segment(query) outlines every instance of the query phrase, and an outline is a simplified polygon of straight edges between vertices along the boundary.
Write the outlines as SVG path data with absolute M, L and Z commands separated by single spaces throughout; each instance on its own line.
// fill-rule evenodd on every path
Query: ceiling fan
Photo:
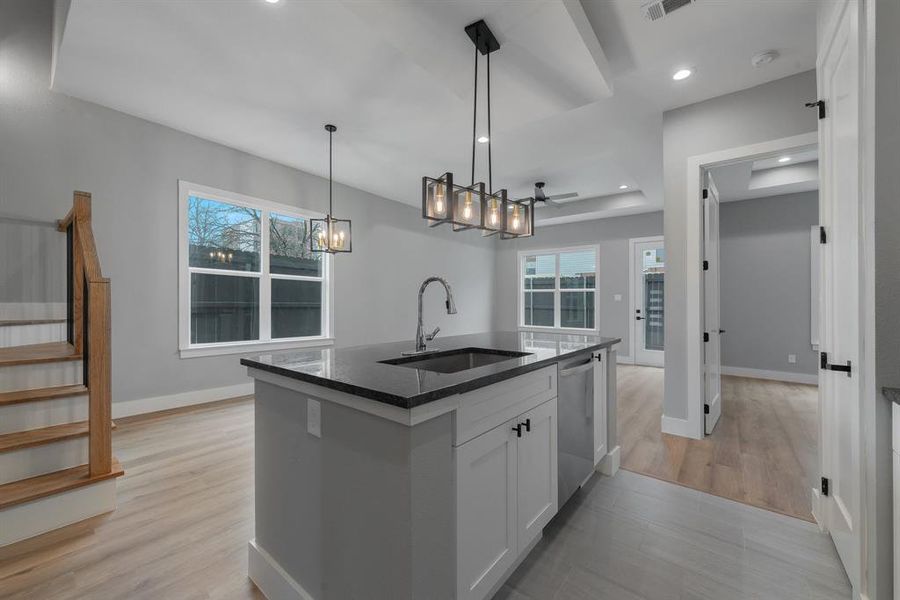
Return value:
M 574 198 L 578 196 L 577 192 L 566 193 L 548 196 L 544 193 L 545 182 L 539 181 L 534 184 L 534 194 L 535 206 L 549 206 L 558 205 L 558 201 Z

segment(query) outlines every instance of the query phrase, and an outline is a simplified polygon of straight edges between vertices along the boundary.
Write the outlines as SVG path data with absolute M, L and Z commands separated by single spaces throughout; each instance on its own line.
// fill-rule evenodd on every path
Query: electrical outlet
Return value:
M 312 399 L 308 399 L 308 412 L 307 416 L 308 426 L 308 433 L 317 437 L 321 438 L 321 402 Z
M 619 302 L 621 302 L 623 297 L 622 294 L 614 294 L 614 301 Z
M 788 361 L 790 364 L 794 364 L 797 362 L 797 358 L 796 354 L 789 354 L 788 357 Z

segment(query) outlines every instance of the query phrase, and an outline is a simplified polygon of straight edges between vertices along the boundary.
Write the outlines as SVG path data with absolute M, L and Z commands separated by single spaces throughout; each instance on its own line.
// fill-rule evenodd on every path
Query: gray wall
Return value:
M 73 189 L 93 193 L 94 228 L 104 274 L 111 278 L 113 314 L 113 401 L 125 401 L 247 382 L 236 355 L 182 360 L 178 356 L 177 180 L 185 180 L 323 212 L 327 207 L 327 182 L 321 178 L 99 106 L 48 91 L 51 54 L 52 1 L 10 0 L 0 3 L 0 71 L 0 214 L 47 220 L 62 218 L 71 206 Z M 414 338 L 416 292 L 421 280 L 434 273 L 445 275 L 455 287 L 459 315 L 438 314 L 442 303 L 436 290 L 428 291 L 426 314 L 428 325 L 440 325 L 445 335 L 491 329 L 495 240 L 484 240 L 477 234 L 427 229 L 417 209 L 338 184 L 335 189 L 336 213 L 353 219 L 354 253 L 335 258 L 336 343 L 346 345 Z M 310 124 L 310 134 L 322 137 L 324 162 L 327 142 L 320 123 Z M 335 153 L 339 173 L 341 144 L 354 143 L 337 135 Z M 419 181 L 397 183 L 417 187 Z
M 686 352 L 688 336 L 700 333 L 687 331 L 683 316 L 688 311 L 685 302 L 686 287 L 685 242 L 687 210 L 699 210 L 699 199 L 686 199 L 687 161 L 689 157 L 740 146 L 817 131 L 816 113 L 804 108 L 804 103 L 816 97 L 815 72 L 810 71 L 759 86 L 666 112 L 663 117 L 664 173 L 665 192 L 664 223 L 667 253 L 666 311 L 666 367 L 664 413 L 668 417 L 684 419 L 688 413 Z
M 722 339 L 722 366 L 811 374 L 817 374 L 817 353 L 810 344 L 811 265 L 810 260 L 810 227 L 818 223 L 818 192 L 806 192 L 758 199 L 722 203 L 720 214 L 720 287 L 721 325 L 726 332 Z M 788 362 L 788 354 L 797 354 L 797 361 L 794 365 Z
M 517 261 L 518 251 L 562 248 L 581 245 L 598 244 L 600 248 L 598 271 L 599 327 L 601 335 L 622 338 L 623 342 L 618 348 L 619 356 L 631 356 L 631 321 L 628 314 L 630 293 L 629 286 L 628 238 L 662 235 L 663 217 L 661 212 L 601 219 L 539 228 L 533 238 L 504 241 L 496 253 L 497 302 L 494 313 L 494 323 L 497 329 L 508 330 L 516 328 L 518 283 L 517 278 L 518 270 Z M 621 294 L 623 299 L 617 303 L 614 299 L 614 294 Z

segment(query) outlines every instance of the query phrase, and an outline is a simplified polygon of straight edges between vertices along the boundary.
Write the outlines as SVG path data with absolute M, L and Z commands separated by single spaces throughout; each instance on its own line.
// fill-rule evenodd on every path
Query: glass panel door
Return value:
M 634 300 L 633 329 L 634 358 L 636 363 L 663 367 L 665 338 L 665 306 L 664 302 L 665 280 L 665 251 L 662 237 L 649 240 L 634 242 L 634 288 L 631 293 Z

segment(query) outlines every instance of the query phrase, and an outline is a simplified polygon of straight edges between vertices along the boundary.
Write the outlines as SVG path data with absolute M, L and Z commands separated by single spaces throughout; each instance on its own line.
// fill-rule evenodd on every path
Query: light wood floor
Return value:
M 728 376 L 723 377 L 722 416 L 713 434 L 700 441 L 662 434 L 660 428 L 663 392 L 663 370 L 658 368 L 618 365 L 618 428 L 623 468 L 766 509 L 811 521 L 811 498 L 817 450 L 817 390 L 815 386 Z
M 114 513 L 0 550 L 0 596 L 5 600 L 178 600 L 213 599 L 260 600 L 262 596 L 247 579 L 247 541 L 253 537 L 253 401 L 247 399 L 148 418 L 119 420 L 113 449 L 127 471 L 118 481 L 119 507 Z M 498 594 L 494 600 L 836 600 L 849 598 L 849 586 L 831 543 L 814 525 L 622 470 L 614 479 L 596 476 L 562 510 L 548 526 L 543 539 Z

